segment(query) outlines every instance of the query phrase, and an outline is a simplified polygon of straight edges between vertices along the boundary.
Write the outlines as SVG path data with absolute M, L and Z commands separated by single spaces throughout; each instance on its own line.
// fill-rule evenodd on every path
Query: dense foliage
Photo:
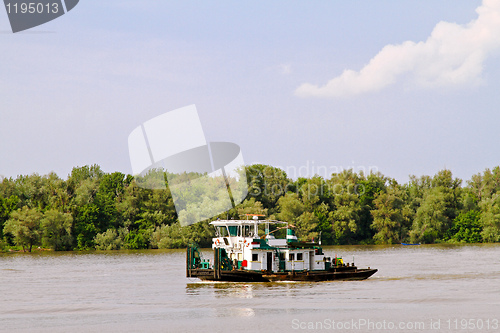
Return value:
M 386 244 L 406 242 L 417 243 L 458 242 L 500 242 L 500 167 L 476 175 L 464 186 L 461 180 L 453 177 L 450 170 L 441 170 L 435 176 L 410 177 L 408 184 L 402 184 L 379 173 L 364 174 L 346 170 L 327 179 L 317 176 L 310 178 L 289 179 L 283 170 L 269 166 L 257 164 L 245 168 L 250 191 L 245 201 L 219 218 L 240 218 L 246 213 L 265 214 L 268 218 L 289 221 L 296 229 L 297 235 L 303 240 L 322 238 L 323 244 Z M 74 168 L 65 181 L 53 173 L 43 176 L 36 174 L 3 179 L 0 185 L 0 249 L 15 248 L 30 252 L 34 246 L 58 250 L 176 248 L 183 247 L 192 241 L 204 246 L 210 246 L 213 231 L 206 221 L 186 227 L 180 226 L 172 198 L 168 190 L 152 190 L 138 186 L 134 177 L 117 172 L 105 174 L 97 165 Z

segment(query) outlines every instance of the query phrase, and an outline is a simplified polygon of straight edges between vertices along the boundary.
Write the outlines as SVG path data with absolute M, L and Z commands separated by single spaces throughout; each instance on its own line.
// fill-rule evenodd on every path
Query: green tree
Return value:
M 299 240 L 303 241 L 307 241 L 316 240 L 319 234 L 316 230 L 319 221 L 316 215 L 312 212 L 308 212 L 306 211 L 301 214 L 298 218 L 295 223 L 295 228 L 296 234 Z
M 331 179 L 327 181 L 331 196 L 331 205 L 332 209 L 329 213 L 329 217 L 332 227 L 332 236 L 334 244 L 351 244 L 356 242 L 358 230 L 360 226 L 360 216 L 362 209 L 360 202 L 360 194 L 362 190 L 361 181 L 362 177 L 351 170 L 345 170 L 338 174 L 333 174 Z
M 109 229 L 102 233 L 97 234 L 95 238 L 94 237 L 94 241 L 97 250 L 118 250 L 124 248 L 125 239 L 128 234 L 128 230 L 124 228 L 120 228 L 119 230 Z
M 4 198 L 0 195 L 0 239 L 4 238 L 3 237 L 3 230 L 5 222 L 9 219 L 11 212 L 15 211 L 17 208 L 19 202 L 19 198 L 16 196 L 12 195 L 8 198 Z
M 360 171 L 360 178 L 357 183 L 355 188 L 355 192 L 359 197 L 358 205 L 360 210 L 359 215 L 359 219 L 358 230 L 356 234 L 356 240 L 359 241 L 368 240 L 372 239 L 374 235 L 374 231 L 372 227 L 373 217 L 372 212 L 375 208 L 374 200 L 377 195 L 386 191 L 386 183 L 390 180 L 379 172 L 371 173 L 365 177 Z
M 315 176 L 309 179 L 300 178 L 293 184 L 296 190 L 305 206 L 305 210 L 312 212 L 318 206 L 322 203 L 327 203 L 331 200 L 331 195 L 328 189 L 328 186 L 326 182 L 321 176 Z
M 125 191 L 125 194 L 132 194 L 127 197 L 122 198 L 132 204 L 137 203 L 137 209 L 132 219 L 128 219 L 125 225 L 129 232 L 125 239 L 125 248 L 149 248 L 151 236 L 155 229 L 163 225 L 173 225 L 177 220 L 177 216 L 174 204 L 169 190 L 152 190 L 137 188 L 133 187 L 128 189 L 132 190 L 135 194 L 129 191 Z M 121 209 L 127 207 L 122 205 Z
M 42 177 L 37 174 L 23 176 L 23 175 L 17 177 L 15 181 L 16 194 L 20 199 L 20 206 L 27 206 L 31 208 L 38 208 L 43 209 L 44 205 L 44 196 L 42 190 Z
M 95 165 L 89 166 L 88 165 L 81 167 L 74 167 L 71 172 L 69 176 L 67 182 L 69 194 L 73 195 L 78 187 L 80 187 L 83 182 L 87 180 L 92 181 L 98 183 L 104 174 L 99 165 L 93 164 Z
M 418 178 L 414 175 L 410 175 L 410 179 L 409 183 L 404 186 L 407 192 L 408 196 L 407 202 L 409 207 L 415 212 L 418 208 L 423 200 L 425 194 L 428 190 L 432 188 L 431 183 L 433 179 L 429 176 L 425 175 Z
M 43 244 L 53 249 L 54 251 L 59 250 L 69 250 L 72 243 L 71 228 L 72 230 L 73 216 L 69 213 L 64 213 L 56 209 L 50 209 L 45 212 L 41 221 L 42 237 Z
M 153 248 L 180 248 L 185 247 L 190 244 L 195 243 L 201 246 L 207 247 L 211 246 L 211 240 L 214 235 L 214 229 L 210 226 L 208 222 L 201 222 L 189 226 L 183 227 L 177 222 L 171 225 L 164 225 L 157 227 L 150 237 L 150 243 Z
M 43 195 L 44 199 L 43 205 L 44 209 L 50 208 L 55 209 L 59 209 L 65 211 L 69 203 L 70 199 L 69 194 L 67 190 L 67 185 L 65 181 L 59 178 L 54 172 L 42 177 L 42 186 L 41 191 Z
M 289 191 L 294 191 L 292 183 L 287 177 L 286 173 L 281 169 L 270 166 L 259 164 L 255 164 L 246 168 L 247 181 L 249 188 L 248 192 L 251 197 L 255 197 L 257 201 L 261 202 L 264 208 L 269 209 L 269 214 L 274 214 L 276 211 L 278 200 Z
M 329 216 L 332 223 L 332 228 L 334 235 L 334 244 L 352 244 L 355 235 L 358 229 L 359 213 L 359 208 L 357 205 L 357 196 L 350 194 L 343 194 L 341 195 L 337 195 L 335 201 L 335 211 L 330 212 Z
M 495 194 L 500 191 L 500 167 L 496 166 L 493 170 L 486 169 L 483 174 L 479 173 L 480 174 L 473 175 L 470 181 L 468 181 L 468 186 L 472 192 L 478 199 L 480 201 L 484 199 L 491 198 Z
M 24 252 L 25 251 L 31 252 L 33 245 L 37 245 L 39 244 L 42 232 L 41 233 L 40 223 L 43 216 L 37 209 L 24 206 L 24 207 L 11 213 L 11 217 L 5 224 L 4 229 L 4 233 L 10 233 L 13 237 L 15 244 L 22 247 Z
M 191 226 L 186 227 L 182 227 L 179 223 L 176 223 L 172 225 L 164 225 L 157 227 L 151 235 L 150 241 L 153 247 L 162 249 L 169 248 L 178 248 L 187 246 L 190 242 L 189 238 L 186 235 L 185 228 L 190 228 Z
M 317 225 L 316 229 L 318 233 L 318 236 L 321 235 L 321 239 L 323 243 L 329 245 L 334 244 L 334 240 L 332 226 L 329 215 L 330 209 L 327 203 L 322 203 L 314 208 L 314 213 L 317 219 Z
M 294 224 L 302 213 L 304 212 L 305 208 L 303 202 L 299 198 L 297 194 L 289 192 L 278 200 L 279 212 L 278 217 L 280 220 L 288 222 Z
M 98 233 L 103 232 L 98 229 L 99 208 L 93 204 L 87 204 L 83 206 L 77 206 L 74 213 L 74 234 L 76 242 L 76 250 L 84 250 L 93 249 L 95 246 L 94 239 Z
M 404 202 L 402 198 L 402 192 L 397 183 L 395 183 L 387 189 L 387 192 L 378 193 L 373 201 L 375 209 L 371 211 L 373 218 L 372 228 L 376 231 L 376 233 L 373 238 L 377 244 L 392 244 L 401 242 L 401 235 L 404 218 L 403 217 L 403 208 Z
M 459 213 L 462 207 L 461 198 L 461 180 L 457 178 L 453 179 L 451 171 L 447 170 L 441 170 L 430 180 L 430 186 L 423 191 L 423 198 L 420 205 L 417 209 L 410 234 L 410 238 L 412 242 L 416 242 L 431 243 L 442 240 L 445 236 L 445 232 L 452 226 L 452 222 Z
M 484 198 L 480 203 L 481 212 L 480 223 L 482 227 L 482 231 L 481 234 L 483 239 L 487 242 L 500 242 L 500 193 L 496 193 L 490 198 Z
M 98 232 L 102 232 L 110 228 L 118 229 L 120 221 L 116 203 L 117 198 L 124 192 L 124 189 L 132 179 L 119 172 L 115 172 L 111 174 L 103 174 L 100 178 L 98 188 L 92 203 L 98 208 L 98 216 L 95 225 Z
M 311 212 L 306 211 L 307 206 L 301 201 L 297 193 L 288 192 L 285 196 L 279 198 L 278 203 L 279 209 L 278 218 L 283 221 L 288 222 L 294 227 L 298 239 L 303 241 L 310 240 L 318 236 L 318 234 L 315 230 L 318 223 L 318 218 Z
M 239 218 L 244 219 L 246 216 L 246 214 L 258 214 L 266 216 L 267 214 L 267 209 L 263 208 L 262 203 L 258 201 L 253 197 L 244 200 L 241 204 L 236 207 Z
M 426 195 L 421 205 L 417 210 L 410 236 L 412 242 L 433 243 L 438 240 L 441 239 L 445 232 L 451 225 L 451 221 L 447 215 L 446 194 L 439 189 L 433 189 Z
M 128 226 L 134 223 L 138 216 L 141 206 L 146 200 L 146 192 L 149 190 L 145 190 L 137 186 L 134 179 L 124 190 L 122 194 L 118 196 L 115 203 L 119 221 L 119 225 L 124 226 Z
M 482 228 L 480 222 L 480 213 L 477 211 L 469 211 L 461 213 L 454 219 L 452 227 L 447 231 L 447 235 L 446 239 L 457 242 L 474 243 L 478 243 L 482 242 L 482 235 L 481 237 Z

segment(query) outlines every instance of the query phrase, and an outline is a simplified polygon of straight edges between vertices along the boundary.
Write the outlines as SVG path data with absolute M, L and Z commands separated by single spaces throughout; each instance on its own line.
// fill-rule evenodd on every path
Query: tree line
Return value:
M 244 202 L 233 209 L 211 219 L 244 218 L 244 213 L 263 214 L 269 218 L 290 222 L 301 240 L 322 239 L 322 243 L 329 245 L 461 242 L 472 243 L 500 241 L 500 167 L 477 174 L 464 184 L 461 179 L 454 178 L 450 170 L 442 170 L 433 176 L 411 176 L 409 182 L 402 184 L 378 172 L 367 174 L 347 170 L 333 174 L 328 179 L 318 176 L 293 180 L 281 169 L 266 165 L 258 164 L 245 167 L 248 189 L 248 195 Z M 207 220 L 184 228 L 179 223 L 173 200 L 168 189 L 160 190 L 149 189 L 139 186 L 133 176 L 118 172 L 104 173 L 98 165 L 74 167 L 66 181 L 53 173 L 42 176 L 35 174 L 3 179 L 0 185 L 0 250 L 16 250 L 31 251 L 34 247 L 55 250 L 96 250 L 170 248 L 181 248 L 192 242 L 209 247 L 214 233 Z

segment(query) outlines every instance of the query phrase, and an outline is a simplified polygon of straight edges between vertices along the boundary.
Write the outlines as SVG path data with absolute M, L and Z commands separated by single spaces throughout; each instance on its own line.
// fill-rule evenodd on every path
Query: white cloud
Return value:
M 364 93 L 378 91 L 405 78 L 422 87 L 455 86 L 468 83 L 476 84 L 480 82 L 484 61 L 493 51 L 500 48 L 500 0 L 483 0 L 482 5 L 476 9 L 478 18 L 464 25 L 446 22 L 439 22 L 425 42 L 419 42 L 407 41 L 398 45 L 387 45 L 376 55 L 359 71 L 346 69 L 341 75 L 334 78 L 325 85 L 321 86 L 305 83 L 298 87 L 295 92 L 299 97 L 330 97 L 335 98 L 352 96 Z

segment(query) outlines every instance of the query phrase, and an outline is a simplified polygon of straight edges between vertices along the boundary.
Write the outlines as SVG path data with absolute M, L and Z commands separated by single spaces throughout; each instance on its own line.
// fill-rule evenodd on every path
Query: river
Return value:
M 362 332 L 416 331 L 471 332 L 500 332 L 500 244 L 485 245 L 349 246 L 325 247 L 326 256 L 340 256 L 350 262 L 354 259 L 357 266 L 377 268 L 378 272 L 368 280 L 308 283 L 207 283 L 185 277 L 185 250 L 118 251 L 81 253 L 69 252 L 6 253 L 0 255 L 0 332 L 281 332 L 342 331 Z M 210 256 L 208 249 L 204 254 Z

